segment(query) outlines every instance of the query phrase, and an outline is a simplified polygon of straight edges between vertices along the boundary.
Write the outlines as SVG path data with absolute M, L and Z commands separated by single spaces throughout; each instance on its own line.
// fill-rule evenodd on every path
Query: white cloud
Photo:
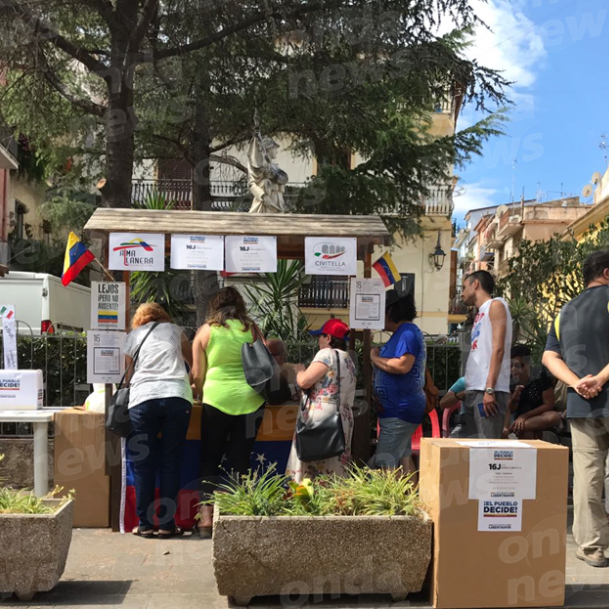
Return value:
M 470 58 L 476 59 L 484 66 L 501 71 L 504 78 L 514 82 L 514 88 L 529 88 L 536 80 L 536 73 L 546 55 L 546 51 L 541 29 L 523 13 L 524 0 L 490 0 L 486 3 L 482 0 L 472 0 L 472 5 L 479 17 L 488 27 L 477 26 L 472 44 L 466 53 Z
M 458 184 L 456 191 L 453 196 L 454 208 L 455 213 L 464 213 L 472 209 L 476 209 L 491 206 L 495 204 L 493 197 L 499 190 L 482 184 L 484 182 L 475 182 L 470 184 Z

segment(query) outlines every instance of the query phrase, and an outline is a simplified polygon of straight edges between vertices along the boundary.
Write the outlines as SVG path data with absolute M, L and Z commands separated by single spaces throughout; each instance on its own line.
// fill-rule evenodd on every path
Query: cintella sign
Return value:
M 357 271 L 357 241 L 353 238 L 320 238 L 310 237 L 305 239 L 305 273 L 313 275 L 331 274 L 338 275 L 356 275 Z

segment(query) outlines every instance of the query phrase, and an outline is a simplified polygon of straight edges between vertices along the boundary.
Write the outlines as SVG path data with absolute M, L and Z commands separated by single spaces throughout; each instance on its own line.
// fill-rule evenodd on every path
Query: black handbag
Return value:
M 118 390 L 112 395 L 106 415 L 106 428 L 111 432 L 120 437 L 125 438 L 129 436 L 133 429 L 129 414 L 129 399 L 130 389 L 129 385 L 123 386 L 128 373 L 131 368 L 135 369 L 136 363 L 141 349 L 144 343 L 159 322 L 155 322 L 143 339 L 135 353 L 131 364 L 124 374 L 120 382 Z
M 286 379 L 281 373 L 281 369 L 263 342 L 258 330 L 256 329 L 254 343 L 244 343 L 242 347 L 242 364 L 247 383 L 264 398 L 266 403 L 270 405 L 280 405 L 291 399 L 292 392 Z
M 337 380 L 338 386 L 336 406 L 336 412 L 330 416 L 319 421 L 304 421 L 302 415 L 307 408 L 309 401 L 309 395 L 303 398 L 299 416 L 296 425 L 296 449 L 299 460 L 305 462 L 319 461 L 339 456 L 345 451 L 345 438 L 340 408 L 340 387 L 341 383 L 340 372 L 340 354 L 335 350 L 337 361 Z

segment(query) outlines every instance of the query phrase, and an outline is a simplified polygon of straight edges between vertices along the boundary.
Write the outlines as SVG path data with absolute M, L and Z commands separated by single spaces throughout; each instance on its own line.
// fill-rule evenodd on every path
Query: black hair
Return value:
M 464 279 L 470 283 L 476 280 L 479 281 L 482 290 L 492 296 L 495 288 L 495 281 L 492 275 L 488 271 L 482 270 L 478 270 L 480 271 L 475 271 L 469 274 Z
M 605 250 L 600 250 L 595 252 L 594 252 L 587 257 L 583 265 L 583 272 L 584 282 L 586 286 L 594 280 L 602 276 L 605 270 L 609 268 L 609 251 Z
M 518 357 L 527 358 L 531 357 L 531 350 L 529 346 L 525 344 L 517 343 L 512 346 L 511 351 L 511 358 L 516 358 Z
M 330 338 L 330 347 L 334 349 L 338 349 L 340 350 L 347 351 L 347 346 L 346 341 L 345 339 L 341 339 L 328 334 L 327 336 Z
M 392 322 L 397 323 L 404 321 L 412 321 L 416 318 L 417 313 L 414 296 L 412 292 L 410 292 L 388 307 L 387 313 Z

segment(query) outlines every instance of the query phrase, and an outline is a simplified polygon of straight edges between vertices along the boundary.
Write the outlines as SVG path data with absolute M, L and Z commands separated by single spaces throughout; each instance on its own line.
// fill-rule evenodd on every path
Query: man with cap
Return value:
M 385 468 L 394 468 L 403 467 L 405 472 L 414 472 L 415 468 L 411 456 L 411 437 L 422 422 L 425 410 L 426 400 L 424 392 L 426 352 L 424 338 L 421 331 L 413 322 L 417 314 L 413 294 L 399 295 L 396 290 L 388 290 L 386 297 L 385 330 L 392 332 L 391 339 L 380 349 L 375 347 L 371 352 L 371 360 L 375 370 L 374 390 L 380 403 L 378 415 L 379 419 L 380 431 L 376 452 L 370 463 L 370 467 Z

